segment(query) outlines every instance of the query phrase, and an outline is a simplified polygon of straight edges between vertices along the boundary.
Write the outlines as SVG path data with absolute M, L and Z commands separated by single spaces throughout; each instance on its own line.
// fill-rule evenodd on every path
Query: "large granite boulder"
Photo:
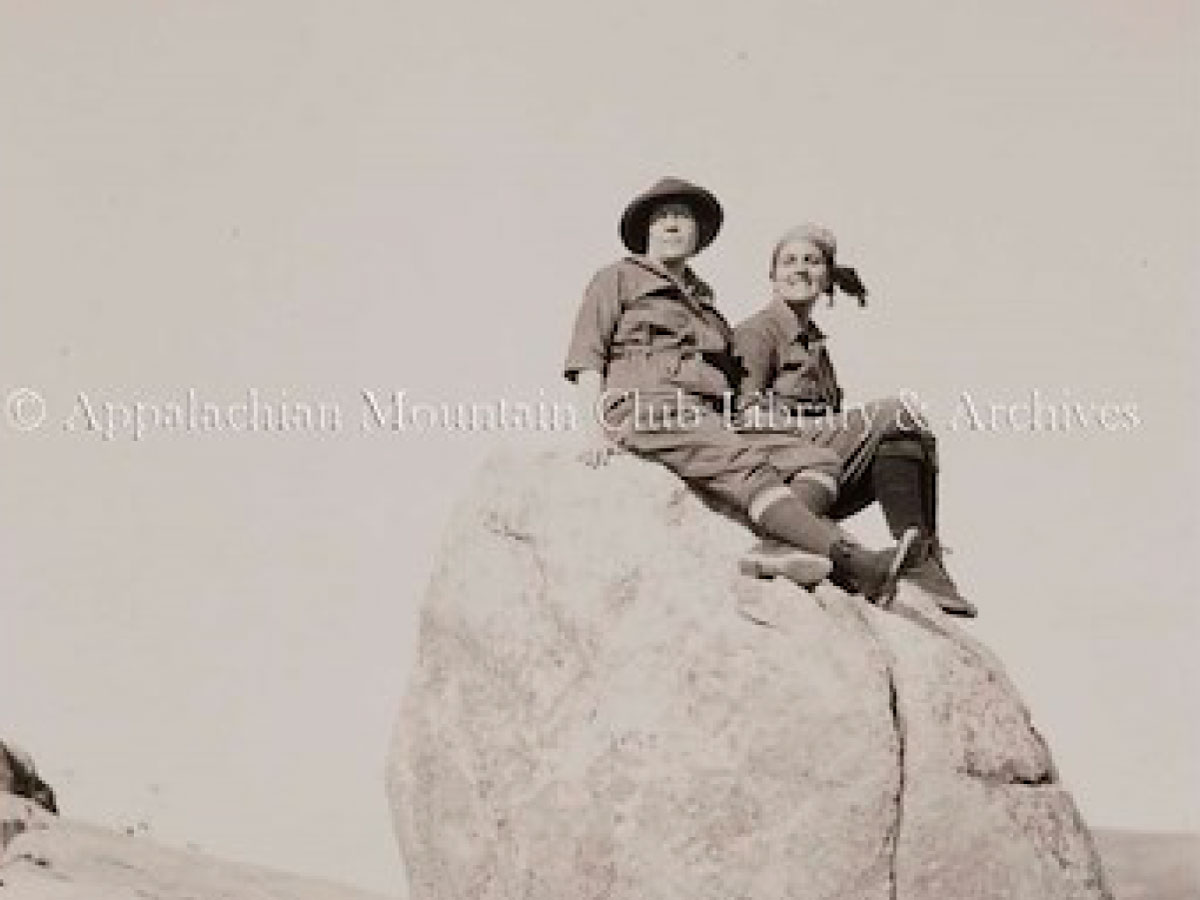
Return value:
M 395 825 L 409 870 L 411 900 L 946 900 L 1097 900 L 1109 897 L 1093 845 L 1024 706 L 996 661 L 913 586 L 904 588 L 894 610 L 885 613 L 826 584 L 811 594 L 787 582 L 756 582 L 737 573 L 736 560 L 755 540 L 743 527 L 712 512 L 667 471 L 627 456 L 594 471 L 563 455 L 498 455 L 485 467 L 450 526 L 422 611 L 418 660 L 398 719 L 388 771 Z

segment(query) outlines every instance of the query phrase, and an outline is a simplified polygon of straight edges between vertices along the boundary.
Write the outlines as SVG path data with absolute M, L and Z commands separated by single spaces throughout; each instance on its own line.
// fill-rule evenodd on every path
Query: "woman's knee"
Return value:
M 874 407 L 871 411 L 874 426 L 882 436 L 890 436 L 897 435 L 910 438 L 932 441 L 934 437 L 932 430 L 921 411 L 915 408 L 912 402 L 896 397 L 890 397 L 875 402 Z
M 904 457 L 926 462 L 936 470 L 938 457 L 936 436 L 929 428 L 906 429 L 897 427 L 886 430 L 881 435 L 876 455 Z

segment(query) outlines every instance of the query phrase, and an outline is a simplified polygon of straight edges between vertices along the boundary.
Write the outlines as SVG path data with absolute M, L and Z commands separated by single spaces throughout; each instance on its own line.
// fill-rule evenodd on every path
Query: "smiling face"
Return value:
M 657 205 L 652 211 L 649 218 L 646 256 L 657 261 L 667 263 L 681 261 L 695 254 L 698 240 L 698 224 L 694 214 L 686 203 L 672 201 Z
M 774 295 L 790 305 L 812 305 L 821 294 L 829 291 L 832 284 L 832 266 L 823 249 L 813 241 L 805 239 L 794 239 L 786 242 L 779 247 L 773 265 L 771 275 Z

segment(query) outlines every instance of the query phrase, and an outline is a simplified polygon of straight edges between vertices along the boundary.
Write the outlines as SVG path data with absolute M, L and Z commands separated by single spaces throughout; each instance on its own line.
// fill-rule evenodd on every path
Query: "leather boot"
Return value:
M 872 472 L 876 495 L 893 535 L 908 527 L 917 526 L 921 536 L 918 561 L 902 576 L 930 594 L 946 614 L 968 618 L 978 616 L 978 611 L 960 592 L 945 568 L 942 546 L 937 535 L 937 499 L 938 473 L 935 446 L 932 436 L 924 435 L 919 438 L 894 438 L 881 444 Z
M 944 549 L 935 535 L 924 535 L 918 541 L 917 554 L 918 562 L 902 574 L 904 578 L 920 587 L 933 596 L 941 609 L 948 614 L 968 618 L 975 618 L 978 614 L 978 610 L 970 601 L 963 597 L 944 566 L 943 557 Z
M 834 543 L 830 552 L 834 575 L 853 584 L 868 601 L 884 608 L 890 606 L 895 595 L 897 579 L 918 561 L 918 533 L 916 529 L 908 529 L 902 534 L 894 547 L 882 550 L 870 550 L 842 537 Z

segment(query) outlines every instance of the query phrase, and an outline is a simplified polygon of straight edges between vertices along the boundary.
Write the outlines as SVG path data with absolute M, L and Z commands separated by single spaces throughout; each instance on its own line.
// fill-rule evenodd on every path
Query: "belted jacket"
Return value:
M 573 382 L 581 371 L 592 370 L 603 375 L 606 393 L 611 397 L 635 390 L 643 399 L 674 397 L 678 391 L 717 406 L 736 388 L 740 373 L 733 354 L 733 329 L 713 304 L 712 290 L 688 268 L 680 279 L 647 257 L 630 256 L 600 270 L 589 283 L 576 320 L 564 369 L 565 376 Z
M 802 325 L 796 315 L 786 303 L 776 299 L 735 328 L 734 349 L 745 372 L 738 404 L 743 408 L 754 405 L 778 405 L 791 410 L 806 409 L 813 412 L 840 411 L 843 397 L 822 331 L 810 320 Z

